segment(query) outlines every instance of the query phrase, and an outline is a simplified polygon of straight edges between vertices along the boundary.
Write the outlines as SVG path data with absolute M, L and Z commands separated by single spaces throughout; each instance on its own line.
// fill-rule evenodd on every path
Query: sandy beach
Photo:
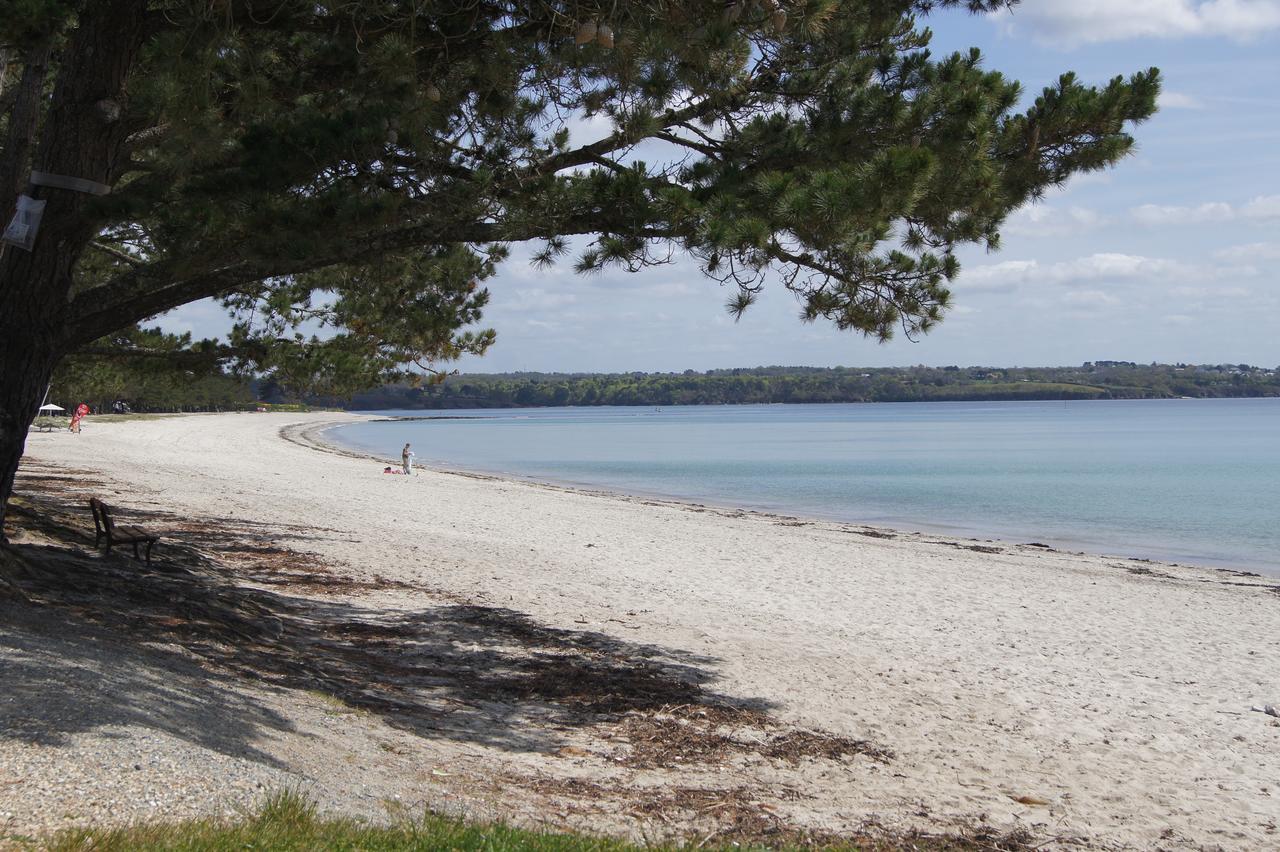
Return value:
M 781 824 L 821 832 L 987 825 L 999 830 L 1025 829 L 1048 848 L 1255 849 L 1280 847 L 1280 721 L 1250 707 L 1280 701 L 1280 581 L 1233 572 L 1055 551 L 1031 543 L 977 542 L 430 470 L 413 477 L 383 475 L 381 463 L 326 446 L 322 430 L 360 415 L 320 413 L 203 415 L 85 425 L 83 435 L 32 434 L 17 494 L 73 471 L 58 487 L 68 504 L 95 493 L 162 534 L 157 564 L 185 519 L 199 519 L 289 551 L 292 571 L 344 578 L 347 588 L 272 587 L 345 622 L 396 619 L 378 650 L 420 664 L 468 655 L 469 681 L 415 682 L 423 714 L 399 697 L 359 709 L 295 680 L 235 678 L 203 652 L 78 620 L 74 609 L 5 604 L 0 621 L 0 836 L 34 833 L 81 822 L 229 811 L 269 789 L 299 788 L 329 809 L 375 816 L 401 805 L 646 837 L 696 833 L 700 816 L 663 817 L 661 791 L 713 791 L 719 801 L 750 802 Z M 636 758 L 644 736 L 624 688 L 592 697 L 590 722 L 551 693 L 496 690 L 486 676 L 574 653 L 584 674 L 636 660 L 670 698 L 644 707 L 643 721 L 699 728 L 679 684 L 693 684 L 702 706 L 762 714 L 734 719 L 741 732 L 712 759 L 668 754 Z M 842 747 L 788 757 L 742 743 L 781 744 L 790 731 L 827 736 Z

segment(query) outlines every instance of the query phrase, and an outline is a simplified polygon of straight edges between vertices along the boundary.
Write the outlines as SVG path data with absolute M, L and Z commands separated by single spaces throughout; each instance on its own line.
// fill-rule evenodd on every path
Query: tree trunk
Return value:
M 13 488 L 15 474 L 24 451 L 26 435 L 37 411 L 58 357 L 56 351 L 47 335 L 32 334 L 33 327 L 12 321 L 7 312 L 0 324 L 0 364 L 5 365 L 0 375 L 0 542 L 5 541 L 4 530 L 5 510 Z
M 3 517 L 28 430 L 45 387 L 65 345 L 65 313 L 71 293 L 73 268 L 99 227 L 90 206 L 92 196 L 64 189 L 36 188 L 31 192 L 47 202 L 41 227 L 31 253 L 7 245 L 0 260 L 0 537 L 3 533 Z M 146 0 L 95 0 L 83 9 L 69 43 L 40 132 L 32 167 L 39 171 L 112 185 L 124 166 L 127 125 L 122 119 L 128 76 L 144 40 Z
M 7 217 L 27 180 L 28 168 L 39 120 L 52 44 L 48 42 L 29 49 L 23 58 L 23 71 L 16 88 L 14 105 L 9 117 L 8 131 L 0 164 L 0 209 L 6 216 L 0 227 L 7 225 Z

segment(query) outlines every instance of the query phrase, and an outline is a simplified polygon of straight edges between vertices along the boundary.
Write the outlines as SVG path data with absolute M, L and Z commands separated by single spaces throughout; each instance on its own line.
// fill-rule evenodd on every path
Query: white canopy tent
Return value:
M 51 412 L 58 411 L 58 412 L 66 410 L 63 407 L 50 403 L 43 405 L 39 408 L 39 411 L 44 411 Z

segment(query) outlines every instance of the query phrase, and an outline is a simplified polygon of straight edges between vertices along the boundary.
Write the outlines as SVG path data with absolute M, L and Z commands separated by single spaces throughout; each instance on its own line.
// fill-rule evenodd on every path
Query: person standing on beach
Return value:
M 412 475 L 411 459 L 415 454 L 411 451 L 410 444 L 406 443 L 402 451 L 402 461 L 403 473 L 406 475 Z

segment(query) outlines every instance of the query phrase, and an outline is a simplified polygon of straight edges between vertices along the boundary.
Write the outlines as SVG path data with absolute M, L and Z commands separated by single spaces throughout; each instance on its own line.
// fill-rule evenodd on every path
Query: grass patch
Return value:
M 321 817 L 313 804 L 294 792 L 272 795 L 257 812 L 235 821 L 201 819 L 169 824 L 147 823 L 119 829 L 82 829 L 59 832 L 46 847 L 54 852 L 150 850 L 179 850 L 185 852 L 233 850 L 426 850 L 430 849 L 487 850 L 541 850 L 570 852 L 580 850 L 627 850 L 636 848 L 622 842 L 564 834 L 539 833 L 497 825 L 480 825 L 435 815 L 400 821 L 392 825 L 378 825 L 352 818 Z
M 177 413 L 129 413 L 125 414 L 107 413 L 92 413 L 84 422 L 87 426 L 96 423 L 107 423 L 152 420 L 167 419 L 183 415 Z
M 257 811 L 236 820 L 199 819 L 172 823 L 141 823 L 118 829 L 72 829 L 59 832 L 42 846 L 52 852 L 135 852 L 160 852 L 231 852 L 235 850 L 361 850 L 365 852 L 400 852 L 404 850 L 460 850 L 554 852 L 633 852 L 656 850 L 718 849 L 722 850 L 814 848 L 868 852 L 974 852 L 981 849 L 1020 852 L 1032 849 L 1023 835 L 1000 835 L 987 830 L 946 836 L 914 833 L 898 836 L 870 837 L 841 841 L 781 837 L 778 843 L 639 845 L 617 839 L 575 833 L 526 830 L 495 823 L 476 823 L 433 814 L 381 825 L 354 818 L 320 816 L 314 804 L 297 793 L 288 792 L 271 795 Z
M 352 705 L 339 696 L 317 690 L 303 690 L 310 696 L 317 699 L 326 706 L 325 715 L 338 716 L 345 716 L 349 715 L 360 716 L 370 716 L 369 710 Z

